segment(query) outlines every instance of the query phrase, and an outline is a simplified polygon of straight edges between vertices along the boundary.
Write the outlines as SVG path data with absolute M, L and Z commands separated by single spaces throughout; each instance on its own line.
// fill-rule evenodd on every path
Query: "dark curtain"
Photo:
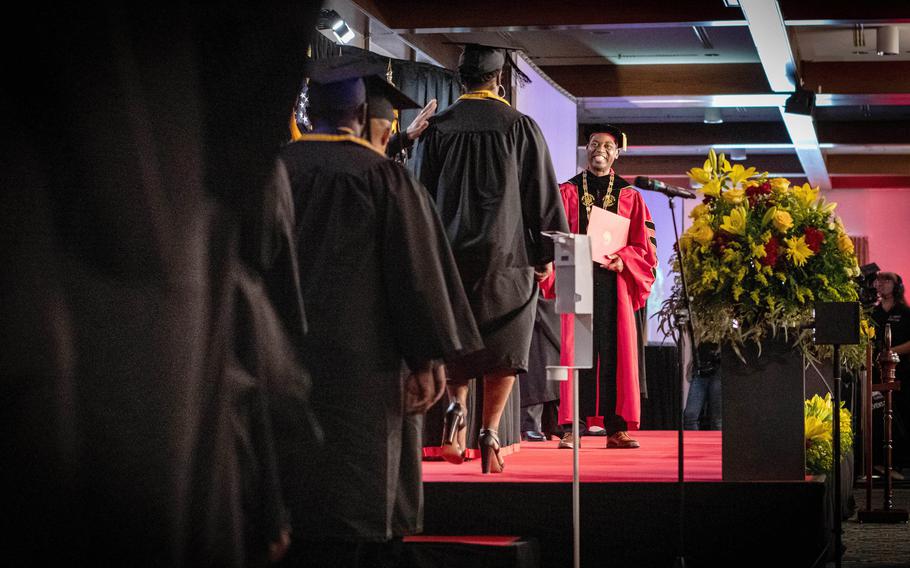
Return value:
M 310 43 L 310 56 L 314 59 L 321 59 L 340 55 L 342 51 L 342 46 L 335 43 L 320 33 L 314 33 Z
M 461 89 L 455 73 L 447 69 L 426 63 L 415 62 L 385 57 L 356 47 L 344 46 L 341 51 L 345 54 L 360 55 L 370 60 L 382 63 L 387 65 L 391 61 L 393 76 L 393 84 L 420 105 L 425 105 L 429 100 L 436 98 L 438 103 L 437 114 L 454 103 L 461 94 Z M 419 109 L 402 111 L 401 124 L 406 126 L 417 116 Z

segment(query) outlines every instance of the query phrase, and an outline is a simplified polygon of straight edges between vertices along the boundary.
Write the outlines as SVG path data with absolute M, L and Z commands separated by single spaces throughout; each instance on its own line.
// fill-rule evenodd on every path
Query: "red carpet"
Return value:
M 642 446 L 637 449 L 605 449 L 606 437 L 583 437 L 579 457 L 581 482 L 677 482 L 677 431 L 638 431 L 631 434 Z M 427 461 L 423 462 L 423 478 L 425 482 L 480 482 L 563 483 L 572 481 L 572 450 L 557 448 L 558 441 L 544 442 L 523 442 L 519 450 L 505 457 L 506 469 L 502 474 L 481 475 L 480 459 L 469 460 L 459 466 L 445 462 Z M 684 434 L 685 481 L 720 481 L 722 476 L 721 463 L 721 431 L 691 431 Z

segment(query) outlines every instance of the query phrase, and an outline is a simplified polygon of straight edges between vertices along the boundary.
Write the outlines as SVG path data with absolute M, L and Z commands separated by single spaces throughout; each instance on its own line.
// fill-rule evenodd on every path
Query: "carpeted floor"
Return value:
M 889 568 L 893 567 L 910 568 L 910 524 L 860 524 L 855 514 L 843 524 L 843 542 L 846 547 L 842 565 L 849 568 Z M 897 508 L 910 509 L 910 486 L 905 483 L 896 489 L 894 503 Z M 866 492 L 864 488 L 856 488 L 854 494 L 858 510 L 865 507 Z M 872 507 L 881 507 L 882 493 L 880 489 L 874 489 Z M 827 566 L 834 566 L 832 562 Z

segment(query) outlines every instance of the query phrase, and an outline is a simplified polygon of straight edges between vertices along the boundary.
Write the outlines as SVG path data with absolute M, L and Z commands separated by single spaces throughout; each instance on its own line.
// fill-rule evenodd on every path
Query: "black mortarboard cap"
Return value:
M 510 56 L 509 52 L 522 50 L 522 48 L 514 46 L 491 45 L 466 42 L 442 42 L 450 44 L 460 45 L 464 48 L 458 62 L 458 72 L 464 75 L 478 76 L 498 70 L 509 64 L 514 71 L 526 84 L 531 80 L 520 70 Z
M 306 74 L 309 79 L 308 92 L 310 107 L 314 109 L 340 109 L 356 107 L 366 101 L 366 89 L 363 78 L 374 76 L 382 76 L 386 70 L 384 64 L 368 62 L 361 57 L 344 55 L 336 57 L 331 57 L 309 61 L 306 67 Z
M 585 146 L 589 142 L 592 135 L 596 133 L 607 133 L 613 137 L 618 147 L 623 150 L 627 150 L 627 139 L 625 133 L 619 128 L 613 125 L 600 123 L 602 124 L 586 124 L 580 125 Z
M 381 118 L 389 120 L 395 120 L 394 110 L 421 108 L 421 106 L 382 77 L 370 76 L 366 80 L 368 107 L 368 117 L 373 118 Z

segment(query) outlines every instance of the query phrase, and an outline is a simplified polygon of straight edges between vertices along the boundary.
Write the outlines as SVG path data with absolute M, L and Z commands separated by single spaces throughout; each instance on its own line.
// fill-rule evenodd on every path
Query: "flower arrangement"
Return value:
M 831 472 L 833 462 L 833 404 L 831 395 L 827 394 L 824 399 L 816 395 L 811 399 L 805 400 L 805 433 L 806 455 L 806 472 L 815 475 Z M 841 459 L 852 450 L 853 445 L 852 416 L 841 401 L 840 416 L 840 431 Z
M 781 332 L 813 361 L 826 357 L 831 348 L 813 345 L 810 330 L 800 327 L 811 321 L 815 301 L 857 301 L 859 290 L 856 279 L 860 272 L 853 245 L 835 211 L 836 203 L 828 203 L 808 184 L 793 186 L 785 178 L 770 178 L 767 172 L 758 173 L 754 167 L 732 166 L 723 154 L 717 155 L 712 149 L 703 167 L 691 169 L 688 174 L 700 187 L 704 200 L 691 211 L 692 224 L 680 238 L 684 267 L 674 260 L 673 271 L 685 270 L 697 342 L 729 344 L 741 358 L 740 348 L 748 341 L 760 342 Z M 849 369 L 861 365 L 866 342 L 872 336 L 872 327 L 864 314 L 862 325 L 863 345 L 843 347 L 844 362 Z M 678 276 L 675 297 L 665 302 L 659 314 L 662 328 L 667 330 L 679 297 Z

